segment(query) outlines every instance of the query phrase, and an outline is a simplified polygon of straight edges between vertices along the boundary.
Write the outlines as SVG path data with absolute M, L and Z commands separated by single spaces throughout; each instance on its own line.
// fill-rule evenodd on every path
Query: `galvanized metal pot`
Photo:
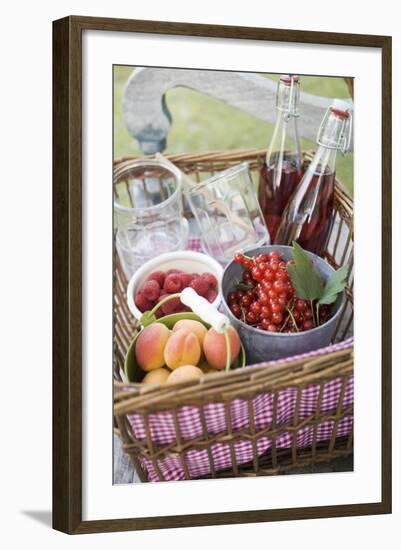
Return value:
M 242 342 L 246 350 L 247 364 L 251 364 L 278 359 L 304 353 L 327 346 L 332 341 L 341 311 L 345 303 L 345 296 L 344 292 L 339 295 L 333 306 L 335 313 L 326 323 L 308 331 L 296 333 L 273 333 L 252 327 L 238 319 L 231 313 L 227 303 L 227 296 L 230 291 L 234 290 L 236 286 L 242 279 L 243 267 L 231 261 L 225 268 L 222 281 L 223 308 L 238 331 Z M 269 245 L 245 251 L 246 256 L 253 256 L 275 250 L 279 252 L 285 261 L 292 259 L 292 247 L 281 245 Z M 334 270 L 326 261 L 312 253 L 308 252 L 315 267 L 323 279 L 327 280 Z

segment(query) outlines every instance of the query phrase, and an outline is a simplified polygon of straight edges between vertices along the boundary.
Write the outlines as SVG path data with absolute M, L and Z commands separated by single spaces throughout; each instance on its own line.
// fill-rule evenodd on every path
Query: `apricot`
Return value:
M 161 367 L 163 368 L 158 368 L 147 373 L 144 378 L 143 377 L 142 383 L 147 385 L 160 384 L 164 384 L 169 376 L 171 372 L 167 368 Z
M 166 384 L 169 384 L 186 381 L 195 381 L 200 379 L 203 374 L 202 370 L 199 367 L 191 365 L 182 365 L 171 372 L 167 380 Z
M 184 365 L 195 365 L 199 362 L 201 355 L 201 347 L 198 338 L 195 334 L 184 329 L 179 329 L 172 333 L 164 349 L 164 361 L 169 368 L 173 370 Z
M 211 328 L 208 331 L 204 339 L 203 350 L 207 361 L 210 366 L 216 369 L 221 370 L 225 368 L 227 358 L 226 341 L 224 333 L 220 333 Z M 240 350 L 240 338 L 235 328 L 230 326 L 228 330 L 231 349 L 231 364 L 235 361 L 239 354 Z
M 183 319 L 176 322 L 173 328 L 173 333 L 180 329 L 184 329 L 195 334 L 198 338 L 199 342 L 202 347 L 204 339 L 207 332 L 206 328 L 201 322 L 194 320 L 187 319 Z
M 164 351 L 170 335 L 169 329 L 161 323 L 156 322 L 144 328 L 137 339 L 135 348 L 136 358 L 139 365 L 143 370 L 147 372 L 163 367 L 165 363 L 164 358 Z

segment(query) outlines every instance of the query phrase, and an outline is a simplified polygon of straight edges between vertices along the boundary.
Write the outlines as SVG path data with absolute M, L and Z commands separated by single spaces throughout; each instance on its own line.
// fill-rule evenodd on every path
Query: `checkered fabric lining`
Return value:
M 139 457 L 148 474 L 148 478 L 150 482 L 181 480 L 185 479 L 184 465 L 180 456 L 174 453 L 156 461 L 162 480 L 156 470 L 152 461 L 144 457 Z M 152 443 L 158 446 L 171 444 L 178 441 L 172 413 L 165 411 L 149 414 L 148 419 Z M 199 406 L 183 406 L 177 412 L 181 441 L 190 440 L 203 435 Z M 261 393 L 253 399 L 255 430 L 262 430 L 270 426 L 273 416 L 273 393 Z M 225 407 L 222 402 L 214 402 L 203 405 L 203 411 L 209 435 L 227 433 Z M 288 424 L 294 416 L 296 403 L 297 389 L 292 386 L 279 391 L 277 405 L 277 426 Z M 211 474 L 210 462 L 207 450 L 191 449 L 184 454 L 191 479 Z M 320 388 L 319 384 L 310 384 L 302 389 L 299 410 L 299 422 L 315 413 Z M 341 377 L 325 383 L 320 410 L 322 414 L 336 411 L 342 384 Z M 230 403 L 231 420 L 233 433 L 249 428 L 250 424 L 248 405 L 245 400 L 237 399 Z M 216 443 L 210 447 L 216 472 L 232 467 L 230 444 Z M 244 464 L 253 460 L 253 445 L 249 440 L 237 438 L 233 444 L 237 465 Z M 343 342 L 304 354 L 274 362 L 284 364 L 298 358 L 307 358 L 353 347 L 353 337 Z M 146 440 L 144 419 L 141 414 L 136 413 L 127 415 L 135 438 L 139 440 Z M 296 448 L 309 447 L 313 441 L 314 426 L 307 426 L 298 430 L 296 434 Z M 317 427 L 316 442 L 329 440 L 333 431 L 334 421 L 322 421 Z M 347 436 L 353 428 L 353 416 L 345 416 L 338 423 L 336 437 Z M 283 432 L 276 439 L 276 449 L 288 448 L 292 446 L 294 434 Z M 343 410 L 353 404 L 353 376 L 348 381 L 343 400 Z M 271 437 L 261 436 L 256 441 L 257 452 L 259 456 L 266 452 L 272 445 Z M 199 239 L 190 239 L 189 246 L 190 250 L 201 250 Z
M 148 420 L 152 442 L 156 445 L 167 445 L 178 441 L 172 412 L 163 411 L 150 414 Z M 178 422 L 182 441 L 201 437 L 203 433 L 200 408 L 196 406 L 183 406 L 177 412 Z M 273 416 L 273 394 L 268 392 L 257 395 L 253 400 L 255 430 L 262 430 L 270 426 Z M 224 403 L 220 402 L 204 404 L 203 410 L 209 435 L 227 433 L 227 426 Z M 297 388 L 289 387 L 278 392 L 277 407 L 277 426 L 288 424 L 294 416 L 296 404 Z M 210 464 L 207 450 L 190 450 L 185 453 L 190 477 L 197 477 L 210 474 Z M 340 377 L 325 383 L 320 409 L 321 414 L 335 412 L 343 383 Z M 319 384 L 310 384 L 302 389 L 300 398 L 299 419 L 301 421 L 315 413 L 320 388 Z M 157 463 L 164 480 L 180 480 L 185 478 L 184 467 L 180 457 L 176 454 L 159 459 Z M 250 424 L 248 406 L 246 400 L 236 399 L 231 402 L 230 409 L 233 432 L 249 429 Z M 229 444 L 215 443 L 211 448 L 216 471 L 231 467 L 231 457 Z M 243 464 L 252 460 L 253 450 L 251 441 L 238 439 L 233 443 L 237 464 Z M 127 415 L 133 432 L 137 440 L 146 440 L 144 418 L 140 413 Z M 297 431 L 296 448 L 308 447 L 311 443 L 313 436 L 313 427 L 306 427 Z M 335 421 L 324 421 L 317 426 L 317 443 L 330 439 Z M 296 357 L 309 357 L 352 347 L 352 338 L 341 343 Z M 348 416 L 339 420 L 337 428 L 337 437 L 345 436 L 351 432 L 354 417 Z M 348 381 L 343 400 L 343 410 L 353 404 L 353 376 Z M 293 435 L 285 431 L 277 437 L 276 444 L 277 449 L 291 447 Z M 147 471 L 150 481 L 161 481 L 151 460 L 141 457 L 142 462 Z M 256 443 L 259 456 L 272 446 L 270 438 L 261 436 Z M 279 361 L 285 363 L 295 359 L 293 357 Z
M 211 470 L 207 450 L 188 450 L 186 454 L 186 461 L 190 477 L 195 478 L 210 474 Z M 158 467 L 165 481 L 176 481 L 185 479 L 185 472 L 181 458 L 176 454 L 172 454 L 167 457 L 158 461 Z M 216 471 L 227 469 L 232 466 L 229 444 L 217 443 L 211 447 L 214 465 Z M 242 439 L 233 443 L 237 464 L 244 464 L 253 460 L 253 447 L 250 441 Z M 310 446 L 313 438 L 313 427 L 305 427 L 297 431 L 296 442 L 297 448 Z M 333 427 L 335 421 L 327 421 L 318 425 L 317 432 L 317 442 L 330 439 Z M 353 418 L 349 416 L 344 418 L 338 423 L 337 432 L 337 437 L 347 435 L 352 428 Z M 276 440 L 276 449 L 291 448 L 293 435 L 288 432 L 284 432 Z M 143 464 L 147 470 L 149 481 L 154 482 L 162 481 L 159 477 L 151 461 L 147 459 L 142 459 Z M 256 441 L 257 452 L 259 456 L 266 452 L 271 446 L 271 439 L 262 436 Z

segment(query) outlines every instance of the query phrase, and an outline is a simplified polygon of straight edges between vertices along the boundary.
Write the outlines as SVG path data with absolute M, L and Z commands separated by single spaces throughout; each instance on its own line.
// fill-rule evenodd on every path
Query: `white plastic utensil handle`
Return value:
M 218 332 L 222 333 L 230 324 L 229 318 L 225 315 L 221 313 L 209 302 L 204 297 L 199 296 L 192 288 L 188 287 L 181 292 L 180 299 L 182 303 L 191 308 L 193 312 L 199 316 L 204 322 L 209 324 Z

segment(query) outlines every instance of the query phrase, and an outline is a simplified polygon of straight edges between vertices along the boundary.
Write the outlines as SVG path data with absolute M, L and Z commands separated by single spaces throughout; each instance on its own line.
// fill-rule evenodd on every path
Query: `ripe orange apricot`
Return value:
M 164 351 L 170 335 L 169 329 L 161 323 L 156 322 L 144 328 L 137 339 L 135 349 L 136 358 L 139 365 L 143 370 L 147 372 L 164 366 Z
M 216 369 L 221 370 L 225 368 L 227 359 L 226 339 L 224 334 L 217 332 L 212 328 L 208 330 L 204 340 L 203 350 L 207 361 L 210 366 Z M 230 326 L 228 329 L 228 333 L 231 347 L 231 364 L 235 361 L 239 354 L 240 350 L 240 339 L 238 334 L 234 327 Z
M 198 338 L 199 342 L 202 347 L 204 339 L 207 332 L 206 327 L 200 322 L 195 320 L 185 319 L 181 319 L 174 324 L 173 331 L 174 332 L 178 331 L 176 330 L 184 329 L 195 334 Z
M 198 367 L 193 365 L 182 365 L 171 372 L 167 380 L 166 384 L 170 384 L 178 382 L 187 381 L 191 381 L 191 380 L 195 381 L 200 379 L 203 374 L 202 370 Z
M 167 368 L 163 367 L 162 367 L 151 371 L 146 374 L 142 381 L 142 383 L 146 385 L 159 384 L 164 384 L 169 376 L 171 372 Z
M 173 370 L 184 365 L 197 365 L 201 356 L 201 347 L 198 338 L 195 334 L 184 329 L 178 329 L 177 331 L 173 332 L 168 340 L 164 350 L 164 361 L 169 368 Z

